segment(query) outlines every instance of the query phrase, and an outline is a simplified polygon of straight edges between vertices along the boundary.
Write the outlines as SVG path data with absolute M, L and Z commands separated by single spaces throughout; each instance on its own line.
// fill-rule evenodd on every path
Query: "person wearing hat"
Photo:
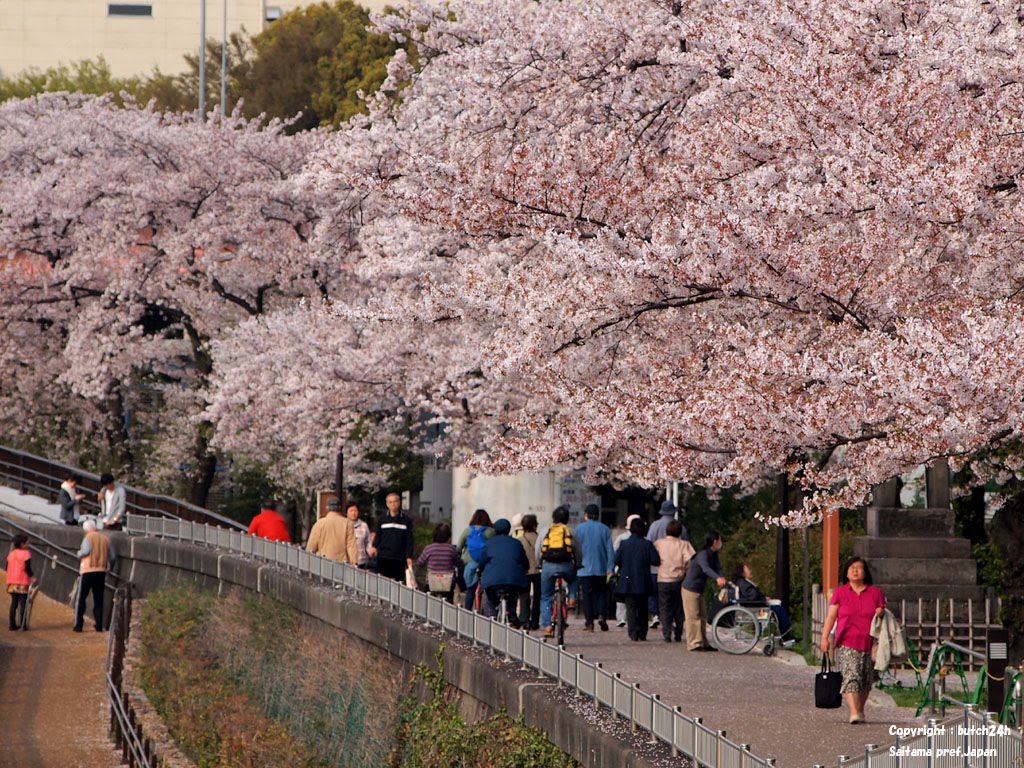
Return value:
M 662 502 L 659 512 L 659 518 L 651 524 L 646 537 L 652 544 L 656 544 L 659 540 L 666 537 L 668 524 L 675 519 L 677 508 L 671 500 L 666 499 Z M 651 628 L 657 628 L 660 623 L 660 609 L 657 594 L 653 594 L 649 602 L 648 610 L 651 617 Z M 689 534 L 684 524 L 679 540 L 689 542 Z M 658 568 L 652 569 L 653 579 L 657 581 Z
M 614 568 L 614 554 L 610 529 L 600 521 L 600 508 L 595 504 L 588 504 L 584 511 L 585 521 L 576 528 L 576 538 L 581 551 L 582 563 L 577 575 L 580 584 L 585 622 L 584 631 L 594 632 L 596 621 L 602 631 L 608 631 L 608 593 L 607 584 Z
M 487 596 L 485 612 L 488 616 L 495 617 L 502 593 L 506 594 L 506 618 L 510 626 L 519 629 L 520 625 L 517 615 L 519 593 L 528 587 L 527 572 L 529 568 L 529 560 L 520 541 L 510 536 L 511 524 L 508 519 L 500 518 L 493 525 L 494 535 L 486 541 L 484 553 L 478 563 L 478 571 L 481 575 L 480 582 Z
M 630 537 L 630 527 L 633 521 L 642 519 L 639 514 L 631 514 L 626 519 L 624 532 L 618 535 L 613 542 L 613 551 L 617 552 L 622 542 L 626 540 Z M 616 601 L 616 625 L 621 628 L 626 626 L 626 608 L 624 603 L 620 601 Z
M 100 477 L 101 488 L 97 495 L 97 500 L 100 506 L 100 521 L 104 529 L 111 530 L 121 530 L 125 521 L 126 505 L 126 493 L 123 486 L 116 482 L 112 474 L 106 473 Z
M 648 540 L 654 543 L 667 535 L 667 527 L 670 521 L 674 519 L 678 510 L 671 500 L 667 500 L 663 501 L 659 510 L 659 518 L 651 524 L 647 534 Z M 684 524 L 679 538 L 683 541 L 690 541 L 689 532 Z
M 358 562 L 358 549 L 355 534 L 350 520 L 341 513 L 340 499 L 332 498 L 327 503 L 327 513 L 315 523 L 310 533 L 306 548 L 308 552 L 321 555 L 327 558 L 355 566 Z

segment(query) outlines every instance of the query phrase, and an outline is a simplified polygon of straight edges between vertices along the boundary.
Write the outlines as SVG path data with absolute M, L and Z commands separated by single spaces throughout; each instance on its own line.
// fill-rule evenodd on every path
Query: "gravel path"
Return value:
M 4 732 L 0 754 L 0 766 L 14 768 L 113 768 L 122 764 L 108 737 L 109 712 L 106 698 L 104 675 L 107 634 L 90 631 L 77 634 L 72 632 L 73 615 L 70 609 L 40 593 L 36 598 L 29 631 L 10 631 L 0 626 L 0 719 Z M 1 601 L 5 621 L 9 606 L 4 573 L 0 571 Z

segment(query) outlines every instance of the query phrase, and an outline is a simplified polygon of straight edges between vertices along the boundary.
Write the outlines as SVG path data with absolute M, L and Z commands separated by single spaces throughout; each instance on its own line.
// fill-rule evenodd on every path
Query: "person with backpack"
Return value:
M 460 554 L 463 564 L 463 584 L 465 588 L 464 607 L 468 610 L 473 610 L 474 606 L 478 564 L 486 549 L 486 541 L 494 535 L 491 520 L 485 509 L 477 509 L 471 518 L 469 525 L 461 534 L 456 547 Z
M 569 511 L 566 506 L 559 506 L 552 512 L 552 524 L 538 539 L 537 554 L 541 564 L 541 613 L 540 618 L 545 637 L 553 637 L 552 607 L 556 580 L 559 576 L 565 581 L 570 608 L 575 604 L 571 596 L 575 594 L 577 563 L 582 562 L 581 553 L 568 525 Z

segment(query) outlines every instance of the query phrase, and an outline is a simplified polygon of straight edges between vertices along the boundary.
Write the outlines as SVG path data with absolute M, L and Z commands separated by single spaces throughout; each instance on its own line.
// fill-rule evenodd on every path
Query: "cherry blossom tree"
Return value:
M 103 418 L 108 452 L 127 464 L 144 464 L 152 482 L 187 467 L 193 498 L 202 501 L 217 463 L 209 442 L 213 427 L 204 416 L 206 382 L 212 370 L 209 342 L 243 320 L 294 302 L 298 296 L 327 294 L 342 277 L 330 263 L 309 252 L 308 244 L 316 213 L 305 191 L 291 179 L 323 137 L 317 132 L 286 136 L 277 123 L 265 128 L 237 117 L 205 124 L 131 105 L 120 109 L 107 100 L 58 94 L 0 105 L 0 253 L 4 254 L 0 309 L 6 337 L 18 341 L 3 351 L 20 365 L 0 386 L 6 435 L 38 434 L 40 429 L 63 433 L 53 447 L 66 452 L 98 438 L 96 424 Z M 44 421 L 56 413 L 64 414 L 59 426 Z
M 437 378 L 458 383 L 459 396 L 431 398 L 456 435 L 469 420 L 493 441 L 463 440 L 466 448 L 487 450 L 479 466 L 497 472 L 566 462 L 587 465 L 592 477 L 655 483 L 679 478 L 726 486 L 784 468 L 801 478 L 808 492 L 806 506 L 786 523 L 808 523 L 825 507 L 861 503 L 874 483 L 944 455 L 957 461 L 1020 431 L 1022 416 L 1021 289 L 1019 176 L 1024 166 L 1024 42 L 1016 3 L 777 0 L 754 4 L 677 1 L 456 2 L 439 7 L 415 3 L 404 15 L 377 21 L 400 41 L 413 40 L 423 67 L 415 72 L 399 50 L 369 119 L 336 138 L 311 170 L 322 196 L 355 185 L 374 198 L 381 214 L 361 230 L 363 272 L 401 274 L 376 299 L 382 317 L 400 314 L 427 329 L 459 323 L 466 342 Z

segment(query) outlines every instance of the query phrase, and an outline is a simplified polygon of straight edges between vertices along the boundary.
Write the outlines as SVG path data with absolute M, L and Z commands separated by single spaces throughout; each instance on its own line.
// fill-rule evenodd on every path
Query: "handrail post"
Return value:
M 864 760 L 865 768 L 870 768 L 871 764 L 871 752 L 879 747 L 877 744 L 866 744 L 864 750 Z

